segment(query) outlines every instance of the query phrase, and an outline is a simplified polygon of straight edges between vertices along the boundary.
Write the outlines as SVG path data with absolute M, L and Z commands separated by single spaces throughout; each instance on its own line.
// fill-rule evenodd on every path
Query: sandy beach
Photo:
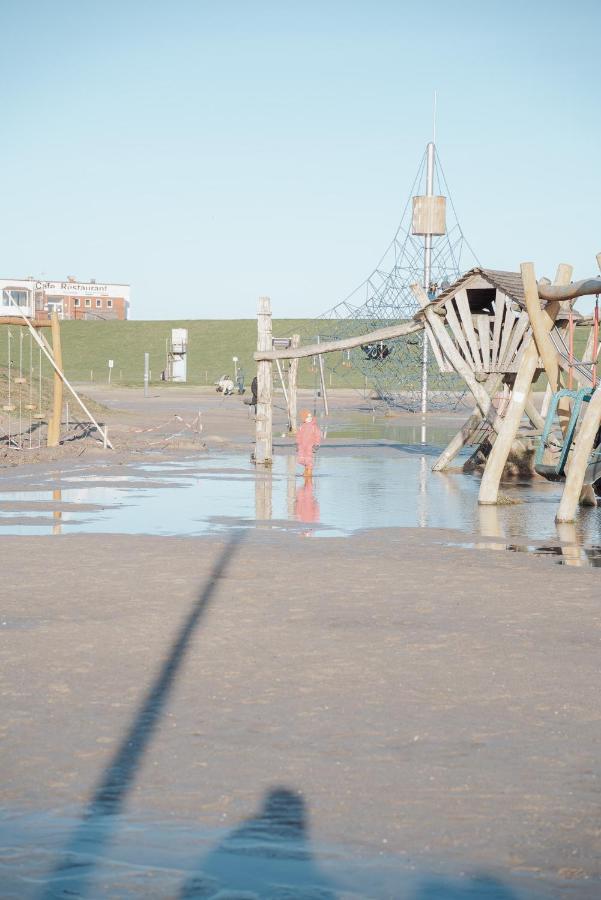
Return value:
M 348 459 L 369 460 L 361 491 L 384 465 L 402 481 L 429 469 L 440 429 L 452 429 L 461 416 L 431 417 L 432 444 L 362 436 L 357 421 L 375 429 L 369 402 L 355 394 L 338 396 L 315 478 L 313 516 L 304 519 L 289 438 L 275 441 L 279 464 L 267 478 L 250 467 L 254 421 L 241 400 L 199 390 L 157 389 L 144 399 L 140 391 L 96 388 L 90 395 L 103 406 L 115 452 L 104 450 L 90 437 L 29 457 L 24 466 L 6 458 L 0 504 L 4 517 L 0 551 L 7 583 L 2 602 L 3 786 L 0 869 L 3 897 L 42 897 L 397 898 L 597 898 L 601 891 L 599 809 L 599 582 L 595 567 L 569 564 L 577 558 L 557 537 L 548 553 L 507 552 L 503 535 L 458 519 L 456 527 L 434 527 L 436 508 L 402 528 L 381 499 L 390 527 L 373 515 L 367 528 L 350 513 L 348 528 L 332 517 L 330 532 L 319 533 L 335 505 L 327 493 L 352 496 L 354 506 L 369 502 L 344 474 Z M 153 524 L 120 528 L 120 506 L 97 531 L 98 499 L 78 497 L 80 520 L 70 512 L 74 478 L 99 490 L 121 478 L 131 508 L 144 493 L 160 496 L 168 468 L 185 503 L 186 474 L 211 461 L 198 477 L 229 485 L 222 510 L 210 508 L 198 534 L 189 529 L 161 535 Z M 459 476 L 431 507 L 464 493 L 469 484 Z M 236 511 L 231 499 L 248 488 L 255 516 Z M 377 426 L 415 430 L 417 418 L 403 414 Z M 539 502 L 551 524 L 554 509 L 543 489 Z M 387 488 L 373 480 L 371 497 L 384 497 Z M 276 433 L 285 433 L 284 410 L 279 409 Z M 588 518 L 588 543 L 599 522 Z

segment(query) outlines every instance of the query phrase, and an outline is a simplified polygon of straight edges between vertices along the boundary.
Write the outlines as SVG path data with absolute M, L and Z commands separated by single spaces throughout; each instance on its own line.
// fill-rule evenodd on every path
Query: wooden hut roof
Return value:
M 525 299 L 522 278 L 520 273 L 478 267 L 474 267 L 446 288 L 433 300 L 431 305 L 436 308 L 444 305 L 447 300 L 463 288 L 470 287 L 471 280 L 477 283 L 473 286 L 482 287 L 481 280 L 486 281 L 491 287 L 499 290 L 525 310 Z M 570 309 L 570 303 L 562 303 L 558 319 L 561 320 L 568 317 L 570 310 L 575 320 L 580 320 L 583 316 L 576 310 Z M 417 314 L 417 318 L 424 311 L 420 310 Z
M 520 273 L 476 267 L 468 271 L 436 297 L 435 301 L 436 305 L 442 304 L 459 290 L 467 285 L 470 280 L 481 277 L 493 287 L 498 289 L 522 306 L 525 306 L 524 290 Z

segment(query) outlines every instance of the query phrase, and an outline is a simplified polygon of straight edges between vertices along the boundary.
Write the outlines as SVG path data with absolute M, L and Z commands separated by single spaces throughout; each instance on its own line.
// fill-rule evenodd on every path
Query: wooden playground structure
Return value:
M 489 506 L 499 503 L 499 486 L 509 460 L 519 460 L 522 467 L 551 480 L 566 480 L 556 522 L 574 522 L 578 505 L 596 505 L 593 485 L 601 479 L 601 388 L 598 383 L 600 276 L 571 283 L 572 267 L 561 263 L 552 284 L 546 279 L 537 280 L 533 263 L 522 263 L 519 273 L 473 268 L 431 302 L 420 285 L 411 286 L 421 309 L 408 321 L 343 340 L 299 346 L 299 340 L 273 342 L 270 299 L 259 298 L 257 360 L 258 395 L 254 462 L 269 467 L 272 457 L 273 362 L 277 365 L 285 396 L 291 433 L 296 429 L 296 388 L 298 359 L 327 354 L 398 338 L 424 330 L 438 366 L 444 372 L 454 372 L 461 376 L 474 400 L 474 410 L 436 461 L 432 469 L 442 472 L 466 444 L 479 443 L 487 452 L 478 503 Z M 574 301 L 580 296 L 596 296 L 594 316 L 585 318 L 573 310 Z M 586 327 L 589 331 L 582 359 L 577 359 L 574 350 L 575 329 Z M 543 372 L 548 382 L 540 411 L 535 404 L 534 386 Z M 290 362 L 287 385 L 280 366 L 283 361 Z M 596 259 L 601 270 L 601 252 Z
M 64 387 L 69 391 L 99 434 L 105 447 L 112 449 L 106 428 L 102 428 L 64 374 L 61 343 L 60 322 L 57 313 L 53 312 L 49 319 L 33 319 L 28 317 L 14 301 L 9 293 L 16 315 L 0 317 L 0 325 L 7 326 L 7 401 L 1 409 L 8 419 L 8 427 L 5 439 L 9 447 L 19 450 L 27 449 L 23 438 L 24 421 L 25 432 L 29 437 L 29 449 L 33 449 L 32 438 L 34 421 L 39 429 L 43 422 L 47 421 L 46 447 L 56 447 L 60 444 Z M 48 360 L 53 370 L 52 412 L 47 416 L 42 407 L 42 357 Z M 19 328 L 18 362 L 13 364 L 11 342 L 12 338 L 11 327 Z M 29 332 L 29 354 L 23 352 L 23 329 Z M 43 329 L 50 329 L 52 344 L 47 341 Z M 37 349 L 37 359 L 34 365 L 34 349 Z M 16 428 L 12 427 L 13 418 L 16 418 Z M 37 378 L 37 387 L 34 391 L 34 382 Z M 13 368 L 17 371 L 18 375 L 13 375 Z

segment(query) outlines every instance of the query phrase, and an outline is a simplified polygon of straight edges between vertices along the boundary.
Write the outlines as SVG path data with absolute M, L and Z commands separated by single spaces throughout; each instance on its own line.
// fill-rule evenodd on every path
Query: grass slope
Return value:
M 232 356 L 237 356 L 245 373 L 248 387 L 255 371 L 252 355 L 256 347 L 256 319 L 234 320 L 128 321 L 65 321 L 61 323 L 64 365 L 67 377 L 78 382 L 106 382 L 108 378 L 108 359 L 114 360 L 112 383 L 141 386 L 143 379 L 144 353 L 149 351 L 152 380 L 157 382 L 166 364 L 166 343 L 174 327 L 188 328 L 188 384 L 213 384 L 223 374 L 233 374 Z M 17 372 L 20 358 L 24 374 L 28 376 L 30 363 L 30 338 L 26 331 L 18 327 L 0 329 L 0 366 L 6 365 L 8 357 L 8 332 L 12 335 L 10 342 L 14 376 Z M 319 331 L 323 335 L 328 334 L 328 322 L 324 320 L 274 319 L 273 335 L 286 337 L 296 332 L 300 334 L 303 343 L 311 342 Z M 327 383 L 333 387 L 364 387 L 364 376 L 359 372 L 342 366 L 343 358 L 341 352 L 327 356 Z M 299 385 L 311 389 L 318 383 L 311 359 L 299 361 Z M 582 353 L 586 338 L 585 329 L 576 329 L 576 356 Z M 38 350 L 34 348 L 31 361 L 37 372 Z M 365 323 L 355 322 L 354 326 L 358 332 L 370 327 Z M 49 365 L 43 359 L 43 373 L 50 375 Z M 537 387 L 545 386 L 542 376 Z

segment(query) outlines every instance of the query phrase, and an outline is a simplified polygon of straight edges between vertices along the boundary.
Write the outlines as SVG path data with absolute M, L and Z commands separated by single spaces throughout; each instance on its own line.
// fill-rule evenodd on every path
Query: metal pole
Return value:
M 149 353 L 145 351 L 144 356 L 144 397 L 148 397 L 149 372 Z
M 422 371 L 421 402 L 421 411 L 423 415 L 427 412 L 428 398 L 428 337 L 424 329 L 423 336 Z M 426 234 L 424 238 L 424 291 L 429 295 L 431 279 L 432 234 Z M 426 191 L 426 196 L 433 196 L 435 146 L 433 142 L 429 142 L 427 148 Z

